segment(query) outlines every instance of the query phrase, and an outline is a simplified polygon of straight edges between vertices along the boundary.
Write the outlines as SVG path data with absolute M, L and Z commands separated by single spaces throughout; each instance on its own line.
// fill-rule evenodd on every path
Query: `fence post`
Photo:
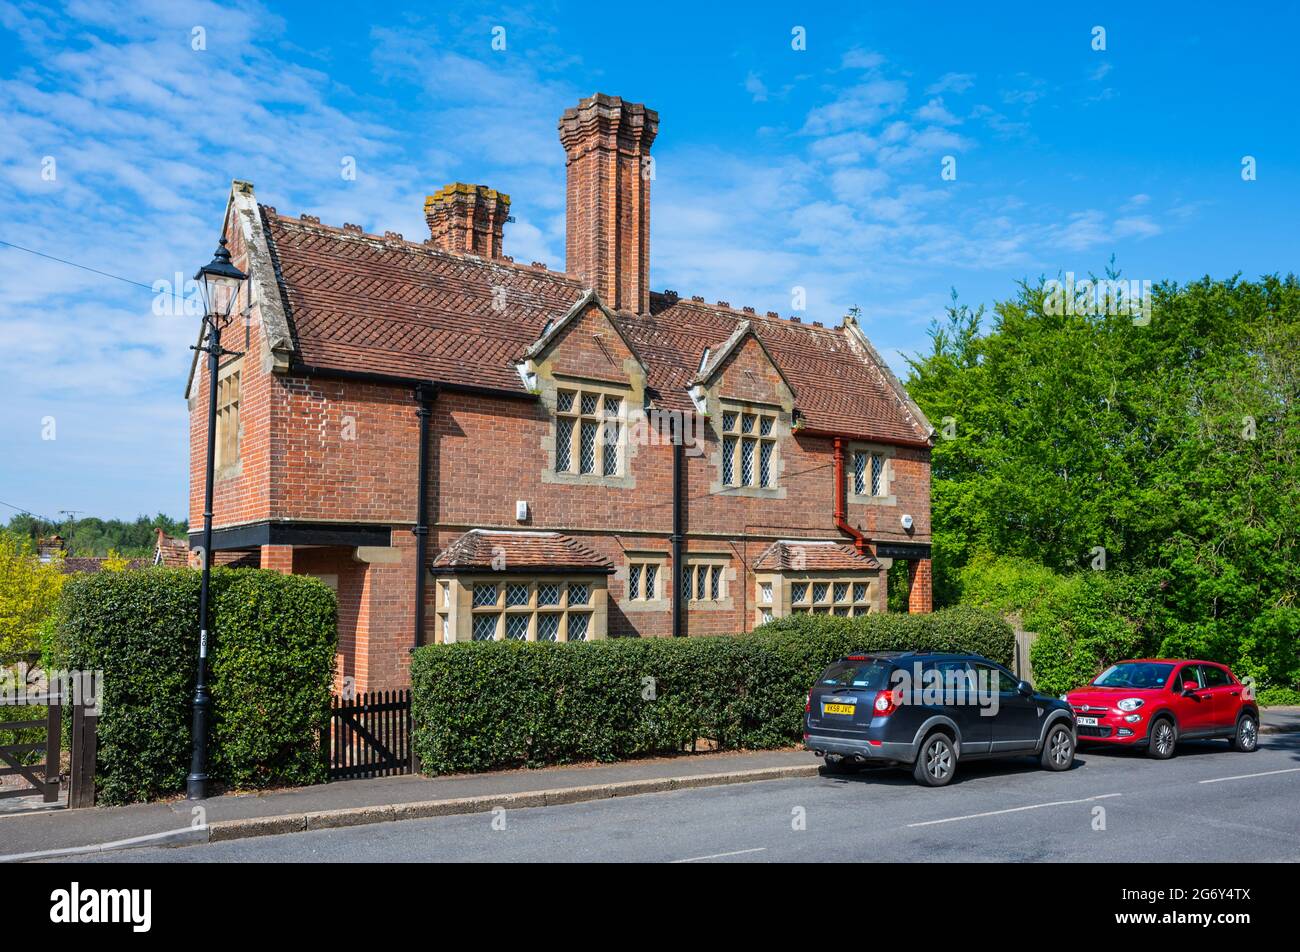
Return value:
M 58 798 L 61 772 L 62 714 L 62 698 L 51 695 L 48 699 L 46 733 L 46 749 L 45 782 L 43 786 L 43 803 L 55 802 Z
M 89 713 L 87 706 L 81 703 L 74 703 L 72 710 L 72 724 L 69 809 L 93 807 L 95 802 L 95 774 L 97 751 L 97 716 Z

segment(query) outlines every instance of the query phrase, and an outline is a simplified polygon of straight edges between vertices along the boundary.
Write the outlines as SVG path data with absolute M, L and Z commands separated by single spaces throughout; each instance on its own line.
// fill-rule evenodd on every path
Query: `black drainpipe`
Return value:
M 418 488 L 417 521 L 412 531 L 416 538 L 416 569 L 415 620 L 413 638 L 413 648 L 420 647 L 425 619 L 425 580 L 427 569 L 428 533 L 428 474 L 429 430 L 433 404 L 437 394 L 437 387 L 431 383 L 422 383 L 415 386 L 414 394 L 418 404 L 417 415 L 419 420 L 418 475 L 417 484 Z
M 685 636 L 682 597 L 684 571 L 683 556 L 683 471 L 685 443 L 685 417 L 677 416 L 674 422 L 675 438 L 672 442 L 672 465 L 673 469 L 672 488 L 672 533 L 670 537 L 671 547 L 673 595 L 672 602 L 672 636 L 677 637 Z

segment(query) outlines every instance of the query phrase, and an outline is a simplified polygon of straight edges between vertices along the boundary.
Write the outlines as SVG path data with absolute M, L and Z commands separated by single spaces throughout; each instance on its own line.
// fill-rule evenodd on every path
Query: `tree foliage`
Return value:
M 19 659 L 23 656 L 40 651 L 42 630 L 52 618 L 65 577 L 58 560 L 43 565 L 28 540 L 0 530 L 0 662 Z
M 1223 659 L 1264 683 L 1292 686 L 1299 682 L 1300 584 L 1300 409 L 1300 285 L 1290 276 L 1156 285 L 1149 324 L 1126 314 L 1048 314 L 1044 285 L 1021 284 L 1016 297 L 996 305 L 985 334 L 986 313 L 954 303 L 931 331 L 932 351 L 912 359 L 908 390 L 941 430 L 933 455 L 934 581 L 939 602 L 961 601 L 977 566 L 977 600 L 987 604 L 989 574 L 981 553 L 1019 559 L 1020 585 L 1033 585 L 1033 565 L 1055 576 L 1086 573 L 1105 577 L 1076 582 L 1075 611 L 1102 604 L 1116 624 L 1107 635 L 1057 635 L 1072 650 L 1093 641 L 1078 659 L 1081 668 L 1109 659 L 1095 653 L 1097 637 L 1119 648 Z
M 125 559 L 145 557 L 153 554 L 157 529 L 162 528 L 167 535 L 182 537 L 187 534 L 187 521 L 175 520 L 161 513 L 151 518 L 141 514 L 133 521 L 88 517 L 57 523 L 26 513 L 13 515 L 7 527 L 9 532 L 28 539 L 34 546 L 38 539 L 56 534 L 63 538 L 68 554 L 83 557 L 120 556 Z

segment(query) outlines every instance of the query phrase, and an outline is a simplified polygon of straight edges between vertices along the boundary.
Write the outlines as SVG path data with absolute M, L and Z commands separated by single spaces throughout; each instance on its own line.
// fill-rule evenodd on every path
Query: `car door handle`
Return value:
M 1230 691 L 1230 696 L 1234 697 L 1238 697 L 1240 692 L 1236 691 Z

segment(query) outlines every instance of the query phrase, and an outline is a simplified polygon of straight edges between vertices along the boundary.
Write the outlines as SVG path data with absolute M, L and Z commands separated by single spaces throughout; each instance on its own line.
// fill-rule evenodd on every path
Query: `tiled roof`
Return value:
M 66 557 L 62 563 L 62 573 L 68 574 L 97 573 L 104 570 L 104 566 L 108 559 L 104 557 Z M 126 563 L 125 568 L 132 570 L 144 568 L 151 564 L 149 560 L 138 558 L 130 560 Z
M 381 238 L 352 227 L 330 228 L 310 219 L 292 219 L 261 205 L 262 218 L 300 362 L 311 367 L 480 386 L 525 394 L 515 364 L 551 323 L 563 316 L 585 291 L 576 279 L 544 268 L 443 251 L 390 234 Z M 811 430 L 894 442 L 925 443 L 929 433 L 873 354 L 866 351 L 849 326 L 828 328 L 663 294 L 652 294 L 648 316 L 620 312 L 614 320 L 649 369 L 651 395 L 661 407 L 686 411 L 694 408 L 686 391 L 698 371 L 705 347 L 716 353 L 744 321 L 748 321 L 795 392 L 796 407 Z
M 439 554 L 431 565 L 436 570 L 447 571 L 488 569 L 507 572 L 522 571 L 566 571 L 607 572 L 612 570 L 612 563 L 564 534 L 549 532 L 471 530 L 460 537 Z
M 790 540 L 773 542 L 754 562 L 754 571 L 847 571 L 876 570 L 880 568 L 879 562 L 872 557 L 860 555 L 852 545 L 827 542 Z

